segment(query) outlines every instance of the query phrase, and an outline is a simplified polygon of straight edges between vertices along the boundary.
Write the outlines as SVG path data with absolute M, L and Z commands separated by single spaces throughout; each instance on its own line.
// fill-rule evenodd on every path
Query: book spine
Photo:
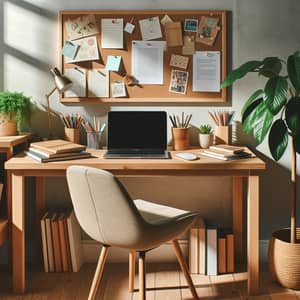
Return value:
M 219 274 L 226 273 L 226 238 L 222 238 L 224 237 L 218 239 L 218 272 Z
M 49 268 L 49 272 L 53 272 L 55 271 L 54 262 L 53 246 L 52 239 L 51 225 L 50 216 L 46 218 L 45 222 L 46 230 L 47 248 L 48 258 Z
M 199 258 L 198 263 L 199 261 L 199 268 L 198 266 L 199 274 L 205 275 L 206 273 L 206 228 L 204 227 L 198 229 L 198 244 Z
M 55 267 L 55 271 L 58 272 L 62 272 L 62 264 L 60 250 L 59 232 L 58 229 L 58 223 L 57 219 L 52 219 L 51 222 L 52 235 L 53 243 L 54 261 Z
M 207 249 L 206 247 L 207 253 L 207 275 L 217 275 L 218 271 L 217 260 L 217 229 L 215 228 L 208 228 L 207 231 Z
M 227 251 L 227 272 L 229 273 L 233 273 L 234 271 L 234 235 L 232 234 L 228 234 L 226 235 Z
M 189 263 L 190 273 L 194 274 L 198 274 L 198 264 L 199 266 L 198 259 L 198 229 L 196 228 L 192 228 L 190 229 L 189 244 Z
M 64 218 L 63 221 L 65 237 L 66 247 L 67 257 L 68 267 L 68 271 L 71 272 L 72 272 L 72 266 L 71 253 L 70 249 L 69 234 L 68 229 L 67 218 Z
M 63 217 L 65 216 L 62 216 L 58 221 L 58 226 L 60 245 L 60 249 L 62 265 L 62 271 L 64 272 L 68 272 L 68 264 L 67 253 L 66 238 L 64 228 Z
M 43 217 L 40 222 L 41 228 L 42 246 L 43 256 L 44 266 L 44 270 L 45 272 L 49 272 L 48 255 L 47 246 L 46 229 L 45 219 Z

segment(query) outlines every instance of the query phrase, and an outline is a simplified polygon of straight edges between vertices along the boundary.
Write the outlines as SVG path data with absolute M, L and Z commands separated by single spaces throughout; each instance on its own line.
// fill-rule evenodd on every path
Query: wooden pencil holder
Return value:
M 189 148 L 189 128 L 174 128 L 173 126 L 172 130 L 173 144 L 173 149 L 176 150 L 185 150 Z
M 228 126 L 216 126 L 215 129 L 215 144 L 231 144 L 232 138 L 232 126 L 230 125 Z
M 68 141 L 78 144 L 80 143 L 80 129 L 78 128 L 69 128 L 65 127 L 65 139 Z

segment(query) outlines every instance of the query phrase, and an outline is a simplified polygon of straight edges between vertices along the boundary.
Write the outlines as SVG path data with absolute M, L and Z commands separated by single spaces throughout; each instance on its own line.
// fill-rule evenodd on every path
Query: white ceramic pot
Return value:
M 201 148 L 209 148 L 210 145 L 211 147 L 213 140 L 213 135 L 211 134 L 201 134 L 200 132 L 199 137 L 199 143 Z

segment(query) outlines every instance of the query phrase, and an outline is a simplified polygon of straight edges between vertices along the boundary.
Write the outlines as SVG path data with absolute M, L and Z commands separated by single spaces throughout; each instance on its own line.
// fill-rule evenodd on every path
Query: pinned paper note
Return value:
M 126 97 L 126 92 L 125 83 L 120 81 L 115 81 L 111 84 L 112 96 L 113 98 L 122 97 Z
M 182 94 L 186 94 L 187 85 L 188 81 L 188 77 L 189 73 L 185 71 L 176 70 L 172 70 L 170 83 L 169 88 L 169 92 L 177 93 Z
M 218 33 L 220 29 L 218 25 L 219 20 L 216 18 L 202 16 L 200 22 L 198 30 L 196 36 L 196 42 L 198 42 L 211 46 L 213 45 Z
M 119 71 L 122 57 L 120 56 L 109 56 L 107 57 L 106 70 L 111 71 L 119 72 L 117 71 Z
M 143 40 L 151 40 L 159 38 L 163 37 L 162 36 L 161 28 L 160 26 L 159 17 L 153 17 L 145 19 L 139 21 L 142 37 Z
M 187 69 L 188 64 L 189 60 L 189 58 L 184 56 L 172 54 L 170 64 L 170 66 L 176 67 L 178 68 Z
M 105 69 L 94 69 L 88 71 L 88 89 L 89 87 L 88 93 L 88 97 L 100 97 L 102 98 L 109 97 L 109 73 L 110 72 Z
M 171 22 L 173 23 L 169 23 L 165 24 L 165 32 L 166 36 L 167 46 L 170 47 L 183 46 L 182 33 L 181 23 L 179 22 Z
M 72 43 L 79 46 L 78 52 L 77 53 L 74 59 L 67 59 L 67 63 L 81 62 L 84 61 L 98 60 L 99 58 L 97 39 L 95 36 L 91 36 L 93 37 L 88 37 L 72 41 Z
M 165 24 L 170 23 L 174 22 L 173 21 L 168 15 L 165 15 L 161 20 L 161 24 L 165 26 Z
M 123 49 L 123 43 L 124 45 L 123 38 L 123 20 L 122 18 L 120 19 L 102 19 L 101 22 L 101 38 L 102 48 L 110 48 Z
M 73 43 L 69 41 L 66 41 L 62 49 L 62 55 L 71 59 L 74 59 L 76 56 L 77 52 L 79 48 L 79 45 Z
M 81 68 L 76 67 L 74 68 L 66 68 L 64 72 L 64 75 L 68 77 L 72 82 L 73 83 L 72 85 L 64 94 L 65 97 L 85 97 L 86 95 L 86 70 Z
M 182 54 L 185 55 L 193 55 L 195 51 L 195 40 L 194 36 L 185 35 L 184 38 L 184 44 L 182 48 Z

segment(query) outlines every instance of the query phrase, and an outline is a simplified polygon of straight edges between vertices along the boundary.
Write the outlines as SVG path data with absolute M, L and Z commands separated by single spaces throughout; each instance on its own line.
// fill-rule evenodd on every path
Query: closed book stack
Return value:
M 47 162 L 69 160 L 87 158 L 91 157 L 91 154 L 85 151 L 86 150 L 86 146 L 75 144 L 71 142 L 57 139 L 58 140 L 52 140 L 39 142 L 31 143 L 28 151 L 26 151 L 26 155 L 38 161 L 43 163 Z
M 65 213 L 57 213 L 47 212 L 41 220 L 42 248 L 43 248 L 44 268 L 45 272 L 78 272 L 83 262 L 81 247 L 81 229 L 73 211 Z

